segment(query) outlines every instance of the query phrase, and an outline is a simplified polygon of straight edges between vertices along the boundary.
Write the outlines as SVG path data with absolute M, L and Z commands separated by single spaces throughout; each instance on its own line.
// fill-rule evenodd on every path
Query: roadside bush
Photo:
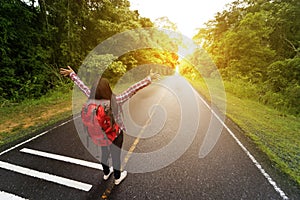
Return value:
M 264 84 L 265 86 L 265 94 L 263 98 L 264 103 L 273 105 L 276 109 L 284 110 L 297 115 L 300 113 L 300 107 L 299 103 L 300 95 L 300 58 L 295 58 L 293 59 L 287 59 L 282 61 L 278 61 L 271 64 L 268 68 L 267 79 Z
M 226 92 L 227 91 L 231 93 L 240 98 L 245 98 L 250 99 L 259 100 L 260 95 L 261 93 L 260 89 L 257 85 L 238 79 L 233 79 L 230 81 L 225 81 L 226 88 Z
M 295 115 L 300 115 L 300 106 L 299 102 L 300 96 L 300 85 L 296 84 L 292 84 L 286 88 L 281 89 L 280 92 L 276 92 L 269 88 L 269 84 L 254 84 L 244 81 L 240 79 L 231 79 L 231 81 L 225 81 L 226 91 L 242 99 L 250 99 L 258 101 L 264 104 L 272 107 L 283 112 Z
M 300 98 L 300 86 L 296 84 L 289 87 L 285 90 L 285 95 L 287 103 L 286 106 L 289 112 L 293 114 L 298 115 L 300 114 L 300 102 L 299 104 Z

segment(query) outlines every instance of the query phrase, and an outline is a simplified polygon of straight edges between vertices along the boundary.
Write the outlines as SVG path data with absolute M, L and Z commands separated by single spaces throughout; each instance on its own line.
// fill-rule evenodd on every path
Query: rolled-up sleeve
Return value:
M 116 100 L 118 104 L 121 104 L 128 100 L 131 97 L 138 91 L 147 86 L 150 84 L 151 84 L 151 79 L 149 76 L 131 86 L 126 90 L 120 94 L 116 96 Z
M 69 75 L 71 79 L 79 88 L 88 98 L 90 95 L 90 90 L 82 81 L 77 75 L 75 72 L 71 72 L 73 73 L 69 73 L 71 74 Z

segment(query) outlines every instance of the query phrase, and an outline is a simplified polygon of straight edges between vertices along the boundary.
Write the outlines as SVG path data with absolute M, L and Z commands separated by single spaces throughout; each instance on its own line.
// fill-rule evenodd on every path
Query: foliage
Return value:
M 120 60 L 128 66 L 131 67 L 128 69 L 131 69 L 139 65 L 152 64 L 166 66 L 170 67 L 171 69 L 175 69 L 177 62 L 178 57 L 175 53 L 171 53 L 167 51 L 164 51 L 159 49 L 147 48 L 148 49 L 135 50 L 137 51 L 130 52 L 121 57 Z M 129 60 L 126 59 L 130 58 L 129 59 Z
M 222 74 L 225 80 L 236 82 L 237 78 L 241 88 L 245 83 L 260 88 L 260 92 L 256 94 L 256 98 L 263 102 L 276 108 L 290 112 L 297 115 L 300 111 L 299 103 L 296 103 L 299 98 L 299 84 L 300 78 L 299 74 L 300 28 L 300 4 L 296 1 L 285 1 L 279 0 L 271 1 L 237 0 L 228 5 L 227 9 L 221 12 L 216 14 L 215 19 L 210 21 L 206 24 L 206 28 L 200 29 L 194 39 L 203 43 L 203 47 L 208 51 L 217 67 Z
M 109 79 L 112 85 L 113 85 L 117 82 L 118 78 L 125 74 L 127 68 L 128 67 L 121 62 L 122 61 L 117 61 L 117 57 L 111 54 L 99 55 L 95 53 L 91 53 L 85 60 L 82 65 L 80 72 L 78 74 L 86 84 L 90 85 L 101 76 L 102 76 Z
M 9 100 L 18 102 L 28 98 L 38 98 L 45 94 L 52 89 L 63 83 L 61 78 L 57 74 L 59 67 L 64 67 L 68 65 L 78 68 L 88 53 L 102 41 L 115 34 L 126 30 L 153 25 L 149 19 L 140 17 L 138 12 L 129 10 L 130 5 L 128 0 L 84 0 L 80 1 L 74 0 L 34 0 L 30 1 L 24 0 L 1 0 L 0 5 L 0 69 L 1 75 L 0 82 L 1 102 Z M 123 72 L 124 68 L 123 64 L 116 62 L 112 68 L 112 73 L 118 74 Z
M 282 100 L 282 105 L 296 114 L 300 114 L 300 107 L 299 103 L 300 95 L 300 58 L 296 58 L 292 59 L 287 59 L 283 61 L 278 61 L 271 64 L 268 68 L 267 80 L 265 83 L 266 87 L 273 93 L 274 93 L 278 96 L 282 97 L 281 102 Z
M 1 37 L 0 42 L 1 55 L 0 62 L 0 70 L 1 76 L 0 83 L 1 99 L 9 99 L 16 100 L 22 98 L 33 98 L 45 93 L 49 85 L 47 85 L 47 71 L 44 77 L 41 72 L 45 70 L 46 66 L 42 61 L 48 58 L 47 49 L 43 49 L 39 43 L 44 39 L 41 34 L 40 27 L 37 23 L 37 13 L 20 1 L 13 1 L 5 0 L 0 2 L 0 11 L 1 15 L 0 20 Z
M 150 28 L 146 29 L 140 29 L 132 31 L 127 31 L 121 34 L 118 34 L 104 41 L 90 52 L 84 61 L 78 75 L 89 85 L 100 76 L 108 77 L 113 86 L 127 72 L 139 66 L 147 65 L 147 68 L 140 68 L 140 72 L 136 76 L 144 78 L 149 72 L 150 68 L 156 68 L 155 70 L 165 71 L 166 73 L 172 70 L 159 70 L 164 66 L 170 69 L 174 69 L 177 64 L 178 58 L 175 52 L 177 51 L 177 46 L 174 41 L 170 38 L 168 34 L 155 28 Z

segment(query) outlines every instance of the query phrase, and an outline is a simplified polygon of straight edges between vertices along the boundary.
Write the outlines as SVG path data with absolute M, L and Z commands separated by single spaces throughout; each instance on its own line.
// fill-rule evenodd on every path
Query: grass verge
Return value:
M 230 92 L 232 84 L 224 82 L 226 93 L 226 98 L 225 100 L 227 104 L 226 115 L 234 121 L 244 132 L 270 159 L 280 170 L 291 177 L 300 187 L 300 133 L 299 135 L 300 127 L 300 121 L 298 117 L 281 112 L 260 103 L 242 94 L 238 97 Z M 206 84 L 215 87 L 217 87 L 214 80 L 206 80 L 206 83 L 203 81 L 191 81 L 194 87 L 209 100 L 210 96 Z M 244 88 L 244 93 L 247 93 L 247 88 Z
M 10 143 L 23 138 L 36 131 L 51 125 L 63 119 L 70 117 L 72 114 L 72 95 L 71 91 L 63 90 L 53 91 L 39 99 L 33 100 L 26 100 L 18 104 L 14 104 L 8 103 L 4 104 L 0 109 L 0 148 L 4 147 Z
M 38 99 L 26 100 L 18 104 L 11 103 L 7 103 L 7 102 L 0 107 L 0 149 L 4 148 L 11 143 L 22 139 L 35 132 L 52 125 L 64 119 L 68 118 L 72 115 L 72 90 L 68 89 L 70 87 L 67 86 L 50 92 L 46 95 Z M 79 96 L 74 97 L 81 103 L 73 104 L 75 110 L 77 109 L 81 109 L 82 103 L 86 102 L 86 97 L 79 92 Z M 114 90 L 117 94 L 121 92 L 133 83 L 128 83 L 126 84 L 122 84 L 115 87 Z

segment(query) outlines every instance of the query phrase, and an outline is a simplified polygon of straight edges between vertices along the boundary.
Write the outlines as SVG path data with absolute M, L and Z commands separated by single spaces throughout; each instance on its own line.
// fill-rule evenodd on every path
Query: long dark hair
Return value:
M 90 94 L 89 99 L 94 100 L 92 99 L 99 100 L 103 99 L 108 100 L 110 100 L 110 107 L 112 112 L 110 113 L 113 115 L 112 118 L 115 121 L 118 113 L 118 105 L 116 101 L 116 97 L 114 93 L 113 93 L 109 83 L 108 79 L 100 77 L 97 81 L 95 81 L 91 89 L 91 93 Z

